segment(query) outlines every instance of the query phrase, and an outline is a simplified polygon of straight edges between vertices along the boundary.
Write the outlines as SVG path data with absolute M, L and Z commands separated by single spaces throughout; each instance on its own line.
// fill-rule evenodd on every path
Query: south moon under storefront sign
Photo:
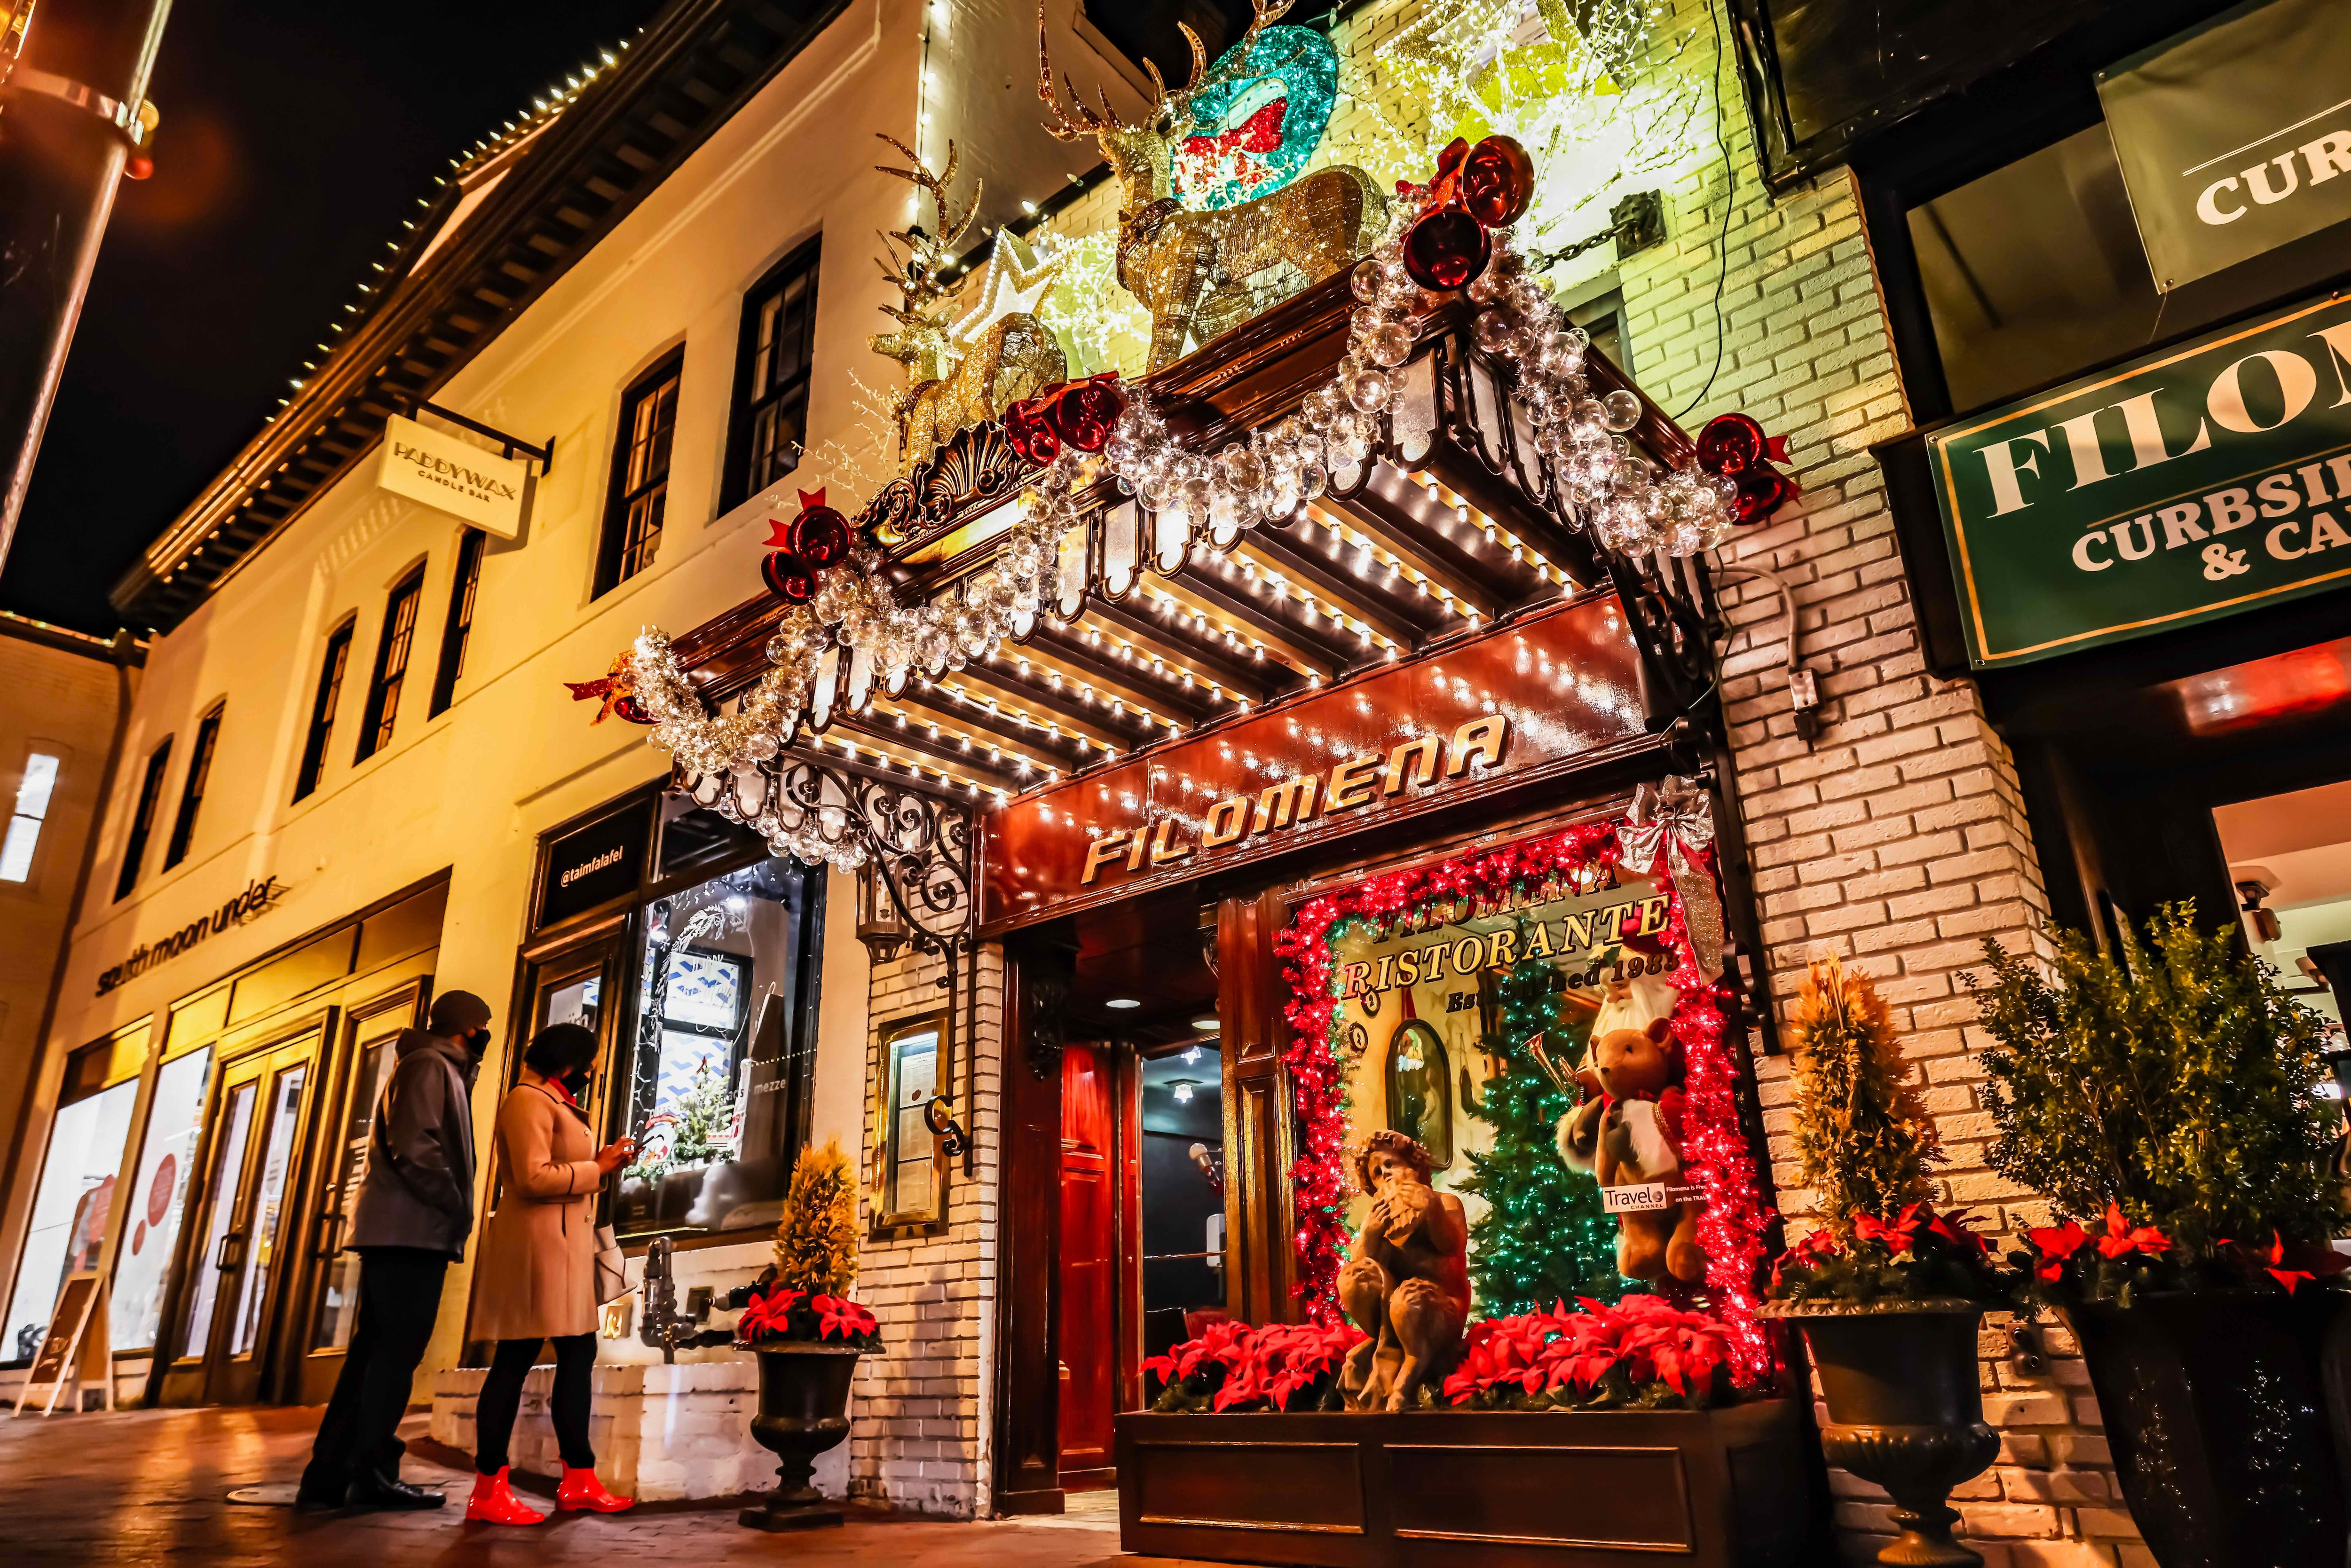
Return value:
M 1556 776 L 1647 741 L 1638 650 L 1617 598 L 1592 592 L 1408 662 L 1401 662 L 1013 801 L 981 818 L 981 925 L 992 934 L 1332 840 L 1372 831 Z
M 2244 612 L 2280 600 L 2325 591 L 2351 579 L 2351 291 L 2198 339 L 1987 412 L 1929 434 L 1926 442 L 1971 663 L 1977 669 L 2024 664 Z

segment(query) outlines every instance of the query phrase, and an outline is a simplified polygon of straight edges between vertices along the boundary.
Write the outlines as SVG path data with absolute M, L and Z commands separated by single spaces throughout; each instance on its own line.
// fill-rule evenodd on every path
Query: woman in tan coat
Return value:
M 611 1513 L 630 1507 L 632 1500 L 615 1497 L 597 1479 L 588 1433 L 597 1322 L 595 1201 L 603 1184 L 633 1153 L 629 1140 L 596 1151 L 579 1102 L 598 1049 L 594 1033 L 577 1024 L 557 1024 L 540 1031 L 528 1046 L 518 1083 L 499 1106 L 496 1136 L 500 1197 L 488 1224 L 477 1265 L 473 1334 L 498 1344 L 477 1403 L 477 1481 L 465 1515 L 470 1520 L 509 1525 L 537 1524 L 546 1517 L 515 1499 L 507 1481 L 507 1448 L 524 1383 L 545 1341 L 553 1341 L 557 1366 L 549 1407 L 565 1465 L 557 1506 Z

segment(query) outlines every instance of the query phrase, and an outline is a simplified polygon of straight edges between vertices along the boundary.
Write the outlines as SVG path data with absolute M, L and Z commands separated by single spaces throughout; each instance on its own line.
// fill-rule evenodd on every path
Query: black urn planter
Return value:
M 1902 1534 L 1878 1554 L 1879 1563 L 1914 1568 L 1977 1568 L 1982 1556 L 1953 1540 L 1949 1531 L 1959 1516 L 1946 1501 L 1950 1489 L 1981 1472 L 1998 1453 L 1998 1437 L 1983 1420 L 1977 1350 L 1980 1304 L 1953 1298 L 1865 1303 L 1792 1303 L 1766 1310 L 1802 1325 L 1822 1385 L 1829 1417 L 1820 1435 L 1827 1461 L 1885 1489 L 1896 1504 L 1894 1518 Z
M 2344 1479 L 2326 1414 L 2325 1373 L 2330 1330 L 2339 1340 L 2351 1316 L 2351 1294 L 2307 1285 L 2294 1294 L 2246 1289 L 2144 1292 L 2127 1308 L 2091 1302 L 2067 1307 L 2105 1421 L 2122 1490 L 2147 1548 L 2163 1568 L 2340 1568 L 2346 1562 L 2346 1511 Z
M 852 1426 L 845 1410 L 860 1348 L 816 1342 L 776 1342 L 758 1345 L 759 1403 L 750 1426 L 755 1439 L 779 1458 L 778 1485 L 761 1502 L 739 1512 L 738 1523 L 762 1531 L 780 1531 L 842 1523 L 843 1512 L 810 1484 L 814 1460 L 843 1440 Z

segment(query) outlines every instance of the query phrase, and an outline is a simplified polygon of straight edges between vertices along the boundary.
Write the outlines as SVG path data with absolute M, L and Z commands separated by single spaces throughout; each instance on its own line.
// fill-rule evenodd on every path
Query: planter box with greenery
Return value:
M 1886 1007 L 1868 979 L 1830 957 L 1814 962 L 1799 997 L 1792 1028 L 1797 1092 L 1794 1134 L 1803 1185 L 1820 1194 L 1822 1224 L 1799 1239 L 1774 1269 L 1767 1313 L 1801 1323 L 1820 1377 L 1829 1418 L 1821 1434 L 1825 1458 L 1888 1491 L 1901 1535 L 1879 1554 L 1882 1563 L 1965 1566 L 1983 1561 L 1949 1534 L 1959 1516 L 1946 1502 L 1950 1489 L 1985 1469 L 1997 1452 L 1998 1438 L 1982 1418 L 1976 1347 L 1978 1322 L 1987 1305 L 2005 1305 L 2009 1284 L 1964 1215 L 1937 1215 L 1929 1206 L 1928 1164 L 1940 1156 L 1933 1130 L 1909 1083 Z
M 2046 966 L 1986 943 L 1991 983 L 1978 992 L 1982 1024 L 1998 1043 L 1982 1056 L 1996 1138 L 1987 1154 L 1994 1171 L 2051 1197 L 2059 1223 L 2031 1231 L 2017 1261 L 2029 1270 L 2033 1292 L 2063 1312 L 2079 1336 L 2126 1499 L 2149 1550 L 2164 1568 L 2230 1568 L 2285 1563 L 2337 1568 L 2346 1562 L 2346 1508 L 2326 1398 L 2330 1341 L 2351 1333 L 2350 1298 L 2331 1284 L 2346 1261 L 2327 1245 L 2346 1219 L 2333 1154 L 2340 1107 L 2321 1097 L 2323 1022 L 2280 990 L 2271 967 L 2246 951 L 2235 924 L 2199 930 L 2191 904 L 2166 905 L 2142 931 L 2123 930 L 2117 954 L 2101 953 L 2078 934 L 2061 933 Z
M 846 1406 L 857 1357 L 879 1343 L 874 1317 L 847 1298 L 856 1269 L 856 1205 L 847 1162 L 835 1141 L 820 1149 L 803 1150 L 794 1166 L 774 1245 L 776 1262 L 745 1292 L 736 1330 L 738 1345 L 758 1354 L 760 1375 L 759 1404 L 751 1424 L 753 1437 L 779 1458 L 778 1486 L 764 1500 L 738 1515 L 745 1526 L 774 1531 L 840 1523 L 844 1516 L 812 1486 L 813 1461 L 844 1439 L 851 1427 Z

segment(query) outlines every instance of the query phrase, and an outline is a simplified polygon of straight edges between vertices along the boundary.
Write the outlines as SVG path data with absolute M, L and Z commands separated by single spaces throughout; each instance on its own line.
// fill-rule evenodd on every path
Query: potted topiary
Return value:
M 2049 1196 L 2057 1223 L 2031 1231 L 2018 1258 L 2035 1293 L 2063 1312 L 2080 1341 L 2125 1495 L 2148 1548 L 2164 1568 L 2344 1563 L 2347 1508 L 2325 1410 L 2326 1338 L 2346 1333 L 2346 1293 L 2329 1285 L 2346 1261 L 2327 1245 L 2346 1218 L 2331 1156 L 2339 1108 L 2321 1096 L 2323 1022 L 2278 989 L 2272 968 L 2246 951 L 2234 925 L 2200 931 L 2188 904 L 2164 906 L 2143 932 L 2121 931 L 2118 957 L 2063 932 L 2046 966 L 1986 942 L 1991 983 L 1977 992 L 1982 1024 L 1997 1043 L 1982 1056 L 1995 1139 L 1986 1156 L 1997 1173 Z
M 847 1299 L 856 1269 L 856 1205 L 849 1167 L 836 1140 L 819 1149 L 803 1149 L 793 1167 L 774 1245 L 775 1264 L 740 1295 L 737 1343 L 758 1354 L 760 1376 L 759 1405 L 752 1422 L 753 1436 L 779 1458 L 778 1486 L 767 1498 L 737 1517 L 745 1526 L 776 1531 L 842 1522 L 842 1514 L 810 1484 L 814 1460 L 844 1439 L 851 1427 L 846 1408 L 856 1358 L 879 1343 L 872 1314 Z
M 1765 1313 L 1802 1324 L 1828 1406 L 1821 1440 L 1827 1460 L 1887 1490 L 1901 1533 L 1878 1557 L 1883 1563 L 1972 1565 L 1983 1559 L 1950 1538 L 1949 1489 L 1986 1469 L 1997 1452 L 1998 1437 L 1983 1421 L 1976 1347 L 1980 1317 L 1988 1305 L 2005 1304 L 2009 1282 L 1963 1215 L 1934 1212 L 1927 1166 L 1940 1155 L 1932 1126 L 1908 1084 L 1886 1007 L 1869 980 L 1830 956 L 1813 962 L 1799 996 L 1792 1026 L 1796 1092 L 1794 1136 L 1804 1186 L 1820 1194 L 1820 1222 L 1775 1264 Z

